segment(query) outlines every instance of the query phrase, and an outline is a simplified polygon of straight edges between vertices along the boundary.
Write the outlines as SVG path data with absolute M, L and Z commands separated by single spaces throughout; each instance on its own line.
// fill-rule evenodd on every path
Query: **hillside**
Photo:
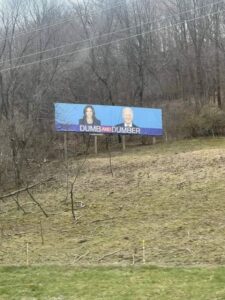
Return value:
M 66 169 L 64 164 L 56 161 L 48 163 L 40 174 L 32 182 L 54 176 L 54 180 L 32 190 L 35 199 L 39 201 L 49 216 L 47 219 L 36 205 L 31 200 L 26 193 L 21 193 L 19 197 L 20 204 L 26 212 L 18 209 L 16 204 L 11 197 L 0 203 L 0 225 L 1 231 L 0 264 L 5 265 L 9 264 L 24 265 L 27 261 L 27 243 L 29 243 L 28 256 L 29 264 L 83 264 L 87 265 L 106 264 L 129 264 L 142 262 L 142 240 L 145 240 L 146 250 L 146 263 L 165 266 L 170 265 L 225 265 L 225 202 L 224 198 L 225 188 L 225 139 L 209 139 L 189 140 L 151 146 L 146 146 L 129 149 L 124 153 L 116 152 L 112 154 L 112 176 L 109 165 L 109 158 L 107 154 L 101 154 L 97 157 L 89 155 L 82 171 L 76 182 L 74 191 L 77 202 L 81 201 L 86 207 L 76 209 L 77 222 L 73 222 L 70 209 L 70 197 L 66 200 Z M 69 159 L 69 165 L 70 183 L 84 159 L 80 156 L 79 160 Z

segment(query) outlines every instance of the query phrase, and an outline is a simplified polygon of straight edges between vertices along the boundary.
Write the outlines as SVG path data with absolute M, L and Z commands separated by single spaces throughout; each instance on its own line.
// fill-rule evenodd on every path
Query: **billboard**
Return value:
M 122 134 L 137 135 L 160 136 L 163 134 L 162 116 L 162 109 L 155 109 L 135 107 L 110 106 L 104 105 L 66 104 L 68 103 L 55 103 L 55 125 L 56 131 L 60 131 L 64 132 L 66 131 L 83 133 L 102 134 Z

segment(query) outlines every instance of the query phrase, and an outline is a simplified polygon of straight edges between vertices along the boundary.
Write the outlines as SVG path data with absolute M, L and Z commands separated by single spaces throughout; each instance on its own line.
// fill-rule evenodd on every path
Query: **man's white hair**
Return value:
M 125 107 L 123 110 L 123 116 L 125 112 L 128 111 L 131 113 L 133 119 L 133 114 L 134 116 L 133 111 L 130 107 Z

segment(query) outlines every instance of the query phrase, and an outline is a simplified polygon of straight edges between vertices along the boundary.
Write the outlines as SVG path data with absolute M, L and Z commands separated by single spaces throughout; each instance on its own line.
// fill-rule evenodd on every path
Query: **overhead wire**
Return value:
M 48 29 L 52 27 L 53 27 L 70 22 L 74 20 L 74 16 L 73 18 L 70 18 L 62 20 L 62 21 L 47 25 L 38 27 L 34 29 L 29 31 L 25 31 L 17 34 L 15 35 L 10 35 L 9 37 L 5 38 L 1 38 L 0 41 L 5 41 L 10 39 L 14 39 L 18 37 L 23 36 L 27 34 L 31 34 L 37 32 Z M 121 4 L 105 9 L 104 9 L 100 12 L 102 12 L 114 9 L 121 6 L 123 2 L 118 2 Z
M 24 68 L 24 67 L 45 62 L 52 60 L 57 59 L 75 54 L 77 53 L 95 49 L 99 48 L 124 41 L 140 36 L 159 31 L 170 28 L 172 28 L 178 25 L 184 24 L 187 22 L 191 22 L 214 15 L 224 12 L 225 10 L 221 10 L 219 11 L 218 11 L 201 16 L 190 19 L 186 19 L 180 22 L 158 28 L 151 30 L 143 32 L 133 35 L 123 38 L 118 39 L 108 42 L 102 44 L 96 45 L 89 47 L 80 49 L 67 53 L 65 53 L 55 56 L 27 63 L 18 65 L 3 69 L 0 72 L 6 72 L 15 69 Z
M 12 63 L 11 62 L 16 60 L 20 60 L 37 55 L 42 54 L 61 49 L 67 47 L 78 45 L 82 43 L 91 42 L 99 38 L 102 38 L 110 36 L 116 34 L 125 32 L 129 30 L 137 28 L 142 26 L 151 25 L 153 24 L 162 22 L 175 17 L 175 16 L 179 16 L 185 14 L 211 6 L 214 6 L 219 4 L 224 3 L 224 0 L 214 3 L 212 3 L 196 8 L 180 12 L 181 13 L 174 14 L 166 18 L 162 16 L 159 20 L 151 21 L 128 27 L 124 28 L 120 30 L 96 36 L 86 39 L 77 41 L 52 48 L 36 52 L 30 53 L 29 54 L 18 57 L 14 57 L 10 59 L 0 61 L 0 64 L 4 64 L 8 62 Z

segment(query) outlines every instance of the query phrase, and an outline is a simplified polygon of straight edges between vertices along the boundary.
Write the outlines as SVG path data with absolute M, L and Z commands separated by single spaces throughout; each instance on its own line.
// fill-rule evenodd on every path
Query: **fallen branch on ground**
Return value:
M 54 179 L 52 176 L 51 178 L 49 178 L 45 180 L 39 182 L 35 184 L 28 186 L 12 192 L 8 194 L 1 196 L 0 195 L 0 200 L 14 196 L 20 193 L 28 190 L 40 185 L 50 181 Z
M 121 250 L 117 250 L 117 251 L 110 253 L 107 254 L 98 259 L 98 263 L 99 262 L 105 258 L 113 255 L 117 253 L 123 251 Z
M 29 190 L 28 188 L 26 191 L 35 204 L 37 205 L 46 217 L 48 217 L 48 215 L 42 207 L 38 201 L 37 201 Z
M 84 257 L 89 254 L 89 251 L 87 251 L 87 252 L 77 258 L 76 259 L 74 262 L 75 263 L 79 261 Z

